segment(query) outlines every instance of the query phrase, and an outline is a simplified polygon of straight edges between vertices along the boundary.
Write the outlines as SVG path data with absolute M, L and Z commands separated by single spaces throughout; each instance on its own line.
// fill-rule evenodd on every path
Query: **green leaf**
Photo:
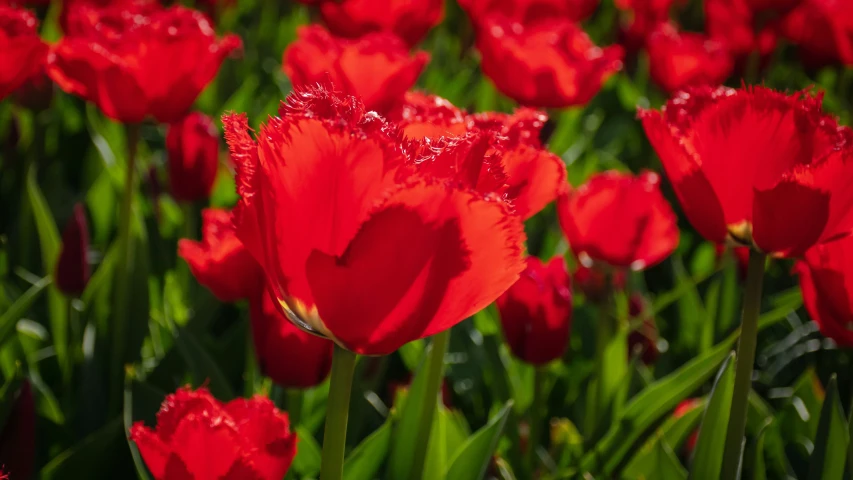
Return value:
M 226 377 L 211 355 L 204 349 L 188 328 L 179 328 L 175 333 L 175 342 L 189 369 L 196 385 L 201 385 L 206 383 L 213 396 L 222 401 L 228 401 L 234 398 L 234 394 Z
M 839 480 L 843 479 L 850 441 L 848 426 L 840 400 L 836 376 L 834 374 L 830 379 L 821 411 L 818 428 L 814 443 L 814 449 L 810 459 L 809 480 Z
M 643 447 L 632 459 L 625 469 L 625 476 L 631 478 L 647 476 L 649 472 L 648 464 L 654 464 L 654 457 L 657 453 L 655 449 L 659 448 L 656 444 L 660 442 L 665 442 L 667 446 L 677 450 L 696 429 L 704 412 L 705 406 L 705 401 L 697 401 L 690 409 L 681 413 L 677 418 L 674 414 L 668 418 L 658 430 L 657 435 L 645 443 Z
M 512 406 L 512 401 L 508 401 L 489 421 L 486 425 L 474 433 L 458 451 L 456 455 L 451 461 L 445 478 L 456 480 L 478 480 L 482 479 L 496 448 Z
M 44 271 L 48 275 L 52 275 L 59 255 L 61 243 L 57 227 L 44 197 L 37 183 L 35 167 L 28 171 L 26 189 L 38 233 Z M 68 333 L 66 299 L 53 285 L 48 288 L 48 305 L 53 346 L 61 369 L 66 380 L 70 378 L 72 368 L 71 359 L 69 355 L 67 332 Z
M 414 452 L 412 448 L 417 432 L 419 417 L 425 397 L 426 379 L 428 370 L 426 361 L 432 348 L 432 343 L 425 350 L 419 367 L 415 372 L 408 391 L 405 395 L 398 395 L 398 399 L 406 398 L 402 407 L 395 405 L 395 413 L 399 415 L 393 430 L 391 452 L 386 476 L 391 480 L 408 477 L 409 467 L 413 462 Z
M 356 447 L 350 453 L 346 459 L 344 466 L 344 480 L 371 480 L 377 478 L 377 474 L 388 454 L 390 448 L 392 428 L 392 424 L 389 418 L 382 426 L 367 437 Z
M 18 320 L 22 318 L 42 292 L 51 284 L 52 280 L 51 276 L 46 276 L 34 284 L 18 298 L 15 301 L 0 317 L 0 345 L 10 338 L 15 331 L 15 326 Z
M 298 437 L 297 452 L 292 465 L 292 468 L 303 477 L 316 477 L 319 473 L 321 466 L 321 448 L 310 431 L 303 426 L 298 426 L 296 432 Z
M 124 437 L 123 428 L 124 423 L 122 417 L 116 417 L 102 428 L 88 436 L 74 446 L 54 457 L 41 471 L 40 478 L 44 480 L 62 480 L 74 478 L 130 478 L 126 476 L 118 477 L 111 475 L 112 468 L 122 453 L 127 454 L 126 443 L 121 439 Z
M 699 431 L 690 474 L 690 479 L 699 479 L 718 480 L 720 473 L 725 443 L 726 433 L 731 407 L 734 384 L 734 353 L 731 353 L 723 364 L 714 384 Z
M 766 480 L 767 476 L 767 468 L 765 463 L 764 448 L 766 434 L 771 423 L 769 420 L 760 431 L 756 437 L 754 447 L 754 458 L 752 467 L 753 475 L 753 480 Z
M 687 471 L 678 459 L 673 450 L 662 435 L 659 435 L 650 442 L 650 450 L 642 458 L 630 471 L 626 469 L 624 478 L 639 479 L 671 479 L 675 480 L 688 478 Z
M 461 447 L 467 440 L 470 435 L 467 425 L 462 415 L 452 412 L 439 403 L 432 426 L 423 476 L 423 480 L 444 480 L 450 459 L 454 457 Z
M 424 358 L 424 353 L 426 342 L 422 339 L 407 343 L 398 350 L 398 352 L 403 362 L 409 371 L 414 371 L 423 357 Z

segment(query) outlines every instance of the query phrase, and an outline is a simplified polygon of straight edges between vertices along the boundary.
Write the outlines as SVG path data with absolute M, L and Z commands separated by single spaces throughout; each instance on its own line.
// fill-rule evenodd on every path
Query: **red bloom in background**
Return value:
M 802 261 L 798 262 L 797 266 L 804 303 L 813 320 L 817 323 L 822 334 L 832 339 L 839 345 L 845 347 L 853 347 L 853 296 L 848 292 L 853 292 L 853 240 L 850 236 L 817 246 L 809 250 Z
M 691 399 L 687 399 L 681 402 L 676 408 L 673 413 L 673 418 L 679 418 L 696 409 L 701 407 L 703 403 L 702 399 L 696 398 Z M 693 451 L 697 442 L 699 429 L 697 427 L 690 435 L 687 439 L 684 448 L 689 456 Z
M 595 174 L 583 185 L 571 193 L 563 195 L 558 201 L 558 209 L 560 224 L 574 253 L 585 266 L 598 261 L 617 267 L 629 267 L 635 270 L 641 270 L 659 263 L 671 254 L 678 245 L 679 233 L 674 213 L 660 191 L 658 174 L 646 171 L 637 176 L 613 171 Z
M 441 22 L 444 12 L 444 0 L 324 0 L 320 6 L 321 17 L 331 31 L 338 36 L 356 38 L 372 32 L 390 32 L 403 39 L 409 45 L 416 45 L 434 27 Z
M 647 135 L 658 154 L 689 220 L 706 239 L 718 243 L 731 239 L 743 245 L 753 245 L 764 252 L 780 256 L 800 256 L 810 247 L 853 229 L 853 190 L 847 187 L 853 182 L 853 150 L 848 146 L 853 134 L 848 128 L 838 126 L 835 119 L 821 112 L 821 96 L 813 97 L 803 91 L 789 96 L 760 86 L 736 90 L 720 87 L 694 89 L 676 96 L 660 111 L 641 111 L 640 115 Z
M 557 256 L 544 265 L 537 257 L 528 257 L 526 268 L 519 278 L 496 302 L 505 338 L 514 355 L 525 362 L 536 365 L 542 365 L 561 357 L 567 348 L 572 314 L 572 301 L 570 280 L 563 257 Z
M 529 24 L 543 19 L 562 18 L 576 22 L 582 21 L 590 17 L 598 7 L 599 0 L 459 0 L 461 6 L 475 24 L 493 14 L 498 14 L 519 22 L 523 24 Z
M 213 294 L 223 302 L 230 302 L 253 298 L 263 287 L 263 272 L 238 238 L 233 223 L 232 212 L 220 209 L 204 209 L 202 213 L 202 242 L 182 238 L 178 243 L 178 253 L 188 264 L 192 273 L 200 283 L 210 289 Z
M 390 116 L 398 120 L 405 136 L 412 139 L 423 140 L 429 145 L 434 145 L 445 137 L 452 142 L 467 140 L 486 149 L 485 155 L 491 159 L 491 168 L 499 172 L 503 186 L 498 186 L 494 191 L 501 194 L 513 204 L 516 213 L 524 219 L 531 217 L 553 201 L 564 187 L 566 177 L 565 166 L 561 159 L 544 148 L 539 138 L 548 116 L 542 112 L 522 107 L 512 114 L 489 112 L 471 115 L 464 113 L 442 98 L 414 92 L 406 93 L 406 101 Z M 472 160 L 477 165 L 482 165 L 482 161 L 475 156 Z M 500 138 L 489 137 L 489 132 L 499 134 Z M 494 182 L 487 182 L 491 188 Z
M 218 40 L 208 20 L 202 13 L 178 6 L 149 12 L 143 8 L 133 9 L 122 6 L 97 10 L 81 7 L 80 14 L 73 17 L 65 37 L 54 46 L 49 57 L 48 74 L 62 89 L 95 104 L 109 117 L 125 123 L 137 123 L 150 116 L 164 123 L 176 121 L 186 114 L 200 93 L 215 76 L 224 58 L 242 42 L 232 34 Z
M 0 5 L 0 66 L 0 101 L 38 74 L 44 68 L 48 47 L 40 38 L 37 30 L 38 22 L 34 15 L 28 11 L 7 6 Z
M 777 40 L 778 15 L 769 15 L 765 6 L 760 5 L 759 1 L 741 0 L 706 0 L 704 5 L 707 33 L 714 39 L 724 44 L 731 54 L 742 62 L 747 60 L 749 55 L 757 51 L 761 58 L 765 62 L 776 46 Z
M 279 385 L 286 388 L 306 389 L 322 383 L 329 374 L 331 367 L 333 343 L 328 340 L 306 332 L 291 323 L 283 314 L 265 288 L 250 301 L 252 330 L 255 351 L 261 371 Z
M 0 432 L 0 479 L 3 474 L 14 475 L 13 479 L 32 479 L 35 466 L 35 460 L 36 444 L 35 440 L 36 418 L 35 404 L 32 389 L 29 381 L 25 379 L 17 391 L 9 392 L 10 398 L 3 398 L 7 402 L 13 402 Z
M 279 480 L 284 477 L 296 453 L 297 436 L 291 433 L 287 414 L 279 411 L 269 399 L 259 396 L 249 399 L 239 398 L 223 404 L 203 388 L 193 391 L 186 387 L 166 396 L 157 417 L 157 426 L 152 429 L 137 421 L 130 430 L 130 438 L 135 442 L 146 465 L 156 480 L 189 479 L 197 480 L 227 478 L 261 480 Z
M 411 88 L 429 60 L 429 56 L 425 51 L 410 55 L 404 43 L 391 33 L 373 33 L 356 40 L 351 40 L 334 37 L 320 26 L 313 25 L 297 29 L 298 39 L 289 45 L 284 54 L 283 70 L 290 78 L 295 87 L 314 85 L 318 83 L 325 83 L 329 80 L 348 94 L 361 97 L 367 108 L 384 113 L 392 108 L 403 99 L 405 92 Z
M 279 116 L 261 127 L 257 142 L 249 136 L 246 116 L 233 114 L 225 117 L 226 135 L 237 168 L 238 192 L 242 197 L 237 209 L 237 235 L 264 268 L 276 296 L 290 309 L 289 318 L 359 354 L 388 354 L 409 341 L 441 332 L 488 305 L 512 284 L 523 267 L 522 252 L 524 237 L 521 221 L 497 196 L 478 193 L 467 185 L 419 173 L 416 165 L 434 163 L 434 154 L 449 162 L 458 160 L 445 149 L 425 149 L 401 139 L 396 126 L 365 110 L 359 100 L 317 87 L 296 91 L 280 109 Z
M 79 22 L 89 22 L 93 21 L 97 22 L 100 14 L 99 11 L 108 8 L 124 9 L 135 12 L 139 11 L 149 13 L 162 8 L 158 0 L 62 0 L 59 20 L 62 30 L 67 33 L 74 28 L 73 25 Z
M 733 70 L 733 61 L 724 45 L 700 33 L 679 32 L 675 24 L 667 23 L 660 25 L 649 37 L 646 43 L 650 62 L 650 75 L 655 82 L 668 92 L 675 92 L 688 86 L 705 85 L 717 85 L 725 81 Z
M 629 315 L 632 320 L 642 320 L 642 324 L 628 335 L 628 340 L 629 356 L 639 353 L 641 361 L 647 365 L 651 365 L 658 359 L 660 352 L 657 343 L 659 338 L 659 334 L 653 313 L 647 299 L 638 294 L 632 294 L 629 298 Z
M 90 278 L 90 269 L 88 261 L 89 234 L 85 211 L 82 204 L 77 203 L 74 207 L 72 216 L 66 225 L 62 235 L 62 245 L 56 265 L 55 282 L 58 289 L 65 294 L 71 296 L 78 296 L 82 294 Z
M 670 12 L 676 3 L 683 4 L 682 0 L 615 0 L 615 7 L 627 13 L 627 25 L 621 32 L 625 44 L 629 50 L 635 51 L 645 46 L 646 39 L 662 24 L 670 23 Z
M 782 32 L 788 39 L 797 44 L 801 51 L 803 61 L 812 66 L 820 66 L 836 63 L 841 63 L 849 66 L 853 65 L 853 2 L 842 0 L 803 0 L 801 4 L 786 16 L 782 24 Z
M 559 108 L 585 104 L 597 94 L 606 79 L 621 68 L 623 52 L 620 46 L 600 48 L 595 45 L 578 25 L 566 20 L 544 21 L 525 26 L 501 16 L 492 16 L 485 20 L 477 39 L 477 46 L 481 54 L 481 68 L 502 93 L 524 105 L 539 107 Z
M 219 133 L 212 120 L 207 116 L 199 112 L 193 112 L 177 122 L 170 125 L 166 137 L 166 147 L 168 158 L 170 189 L 173 197 L 178 201 L 191 202 L 208 199 L 216 179 L 219 163 Z
M 622 269 L 610 269 L 605 266 L 597 264 L 587 267 L 580 263 L 573 275 L 573 283 L 576 289 L 583 293 L 588 300 L 594 303 L 598 303 L 608 300 L 611 292 L 624 290 L 626 283 L 626 272 Z

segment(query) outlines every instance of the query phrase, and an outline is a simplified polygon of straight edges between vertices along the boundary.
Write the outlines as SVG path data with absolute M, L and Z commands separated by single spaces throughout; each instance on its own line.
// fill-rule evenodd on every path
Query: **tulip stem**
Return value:
M 123 392 L 124 382 L 123 376 L 127 326 L 129 289 L 129 277 L 133 259 L 131 225 L 132 207 L 134 196 L 135 173 L 137 152 L 140 134 L 140 128 L 138 124 L 128 124 L 126 128 L 127 158 L 125 168 L 125 179 L 123 195 L 119 212 L 118 245 L 119 260 L 115 280 L 116 289 L 114 293 L 115 304 L 112 317 L 113 333 L 112 337 L 113 355 L 111 366 L 112 376 L 112 386 L 111 395 L 116 401 L 110 403 L 120 409 Z
M 542 415 L 545 410 L 545 394 L 544 390 L 546 378 L 546 372 L 544 366 L 535 366 L 534 377 L 533 401 L 530 413 L 529 423 L 528 456 L 528 462 L 530 478 L 536 478 L 535 474 L 537 465 L 537 448 L 541 435 L 542 419 Z
M 416 480 L 422 479 L 434 415 L 439 399 L 439 395 L 444 375 L 444 358 L 449 346 L 450 328 L 433 336 L 426 365 L 426 373 L 425 397 L 419 416 L 418 428 L 414 445 L 414 455 L 409 478 Z
M 354 353 L 335 344 L 331 372 L 331 380 L 327 406 L 322 455 L 322 463 L 320 475 L 320 480 L 340 480 L 343 475 L 343 470 L 348 416 L 352 383 L 356 357 Z
M 743 443 L 747 416 L 748 396 L 750 390 L 757 343 L 758 319 L 760 311 L 763 281 L 766 255 L 756 251 L 751 251 L 749 258 L 741 331 L 738 345 L 734 388 L 730 415 L 727 429 L 721 478 L 730 479 L 737 478 L 741 463 Z

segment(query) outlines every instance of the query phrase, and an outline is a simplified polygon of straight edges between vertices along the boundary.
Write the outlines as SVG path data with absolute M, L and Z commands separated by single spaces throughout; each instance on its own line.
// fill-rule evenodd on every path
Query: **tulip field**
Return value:
M 0 0 L 0 480 L 132 479 L 155 480 L 739 480 L 853 480 L 853 0 Z

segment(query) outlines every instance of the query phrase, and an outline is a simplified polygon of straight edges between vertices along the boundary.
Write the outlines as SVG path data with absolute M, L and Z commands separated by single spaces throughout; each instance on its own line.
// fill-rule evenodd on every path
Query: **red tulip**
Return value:
M 192 202 L 207 199 L 210 195 L 215 182 L 218 169 L 219 133 L 212 120 L 202 113 L 194 112 L 177 122 L 170 125 L 166 137 L 170 185 L 172 195 L 177 201 Z
M 702 400 L 698 398 L 691 399 L 687 399 L 681 402 L 676 408 L 673 413 L 673 418 L 679 418 L 683 416 L 697 408 L 701 408 Z M 698 427 L 689 435 L 684 446 L 688 456 L 692 453 L 695 448 L 696 443 L 698 439 Z
M 297 436 L 291 433 L 287 414 L 278 410 L 269 399 L 258 396 L 251 399 L 236 399 L 224 404 L 216 399 L 204 388 L 193 391 L 187 387 L 166 396 L 157 417 L 157 426 L 152 429 L 137 421 L 130 430 L 130 438 L 135 442 L 146 465 L 156 480 L 188 479 L 201 480 L 225 478 L 263 480 L 279 480 L 284 477 L 296 453 Z
M 219 209 L 205 209 L 202 213 L 202 233 L 203 237 L 201 242 L 181 238 L 178 244 L 178 253 L 188 264 L 192 273 L 201 284 L 209 288 L 213 294 L 223 302 L 233 302 L 242 299 L 250 299 L 263 288 L 263 272 L 238 238 L 235 231 L 231 212 Z
M 853 269 L 853 237 L 847 237 L 817 246 L 809 250 L 802 261 L 798 263 L 796 269 L 800 275 L 800 284 L 805 306 L 812 318 L 817 324 L 822 334 L 832 339 L 839 345 L 845 347 L 853 347 L 853 294 Z
M 67 33 L 74 28 L 72 25 L 79 21 L 97 21 L 98 16 L 100 15 L 99 11 L 108 8 L 119 8 L 131 11 L 137 11 L 141 10 L 148 14 L 161 8 L 160 4 L 158 0 L 63 0 L 61 3 L 61 8 L 59 20 L 62 30 Z
M 6 475 L 14 475 L 13 479 L 32 479 L 35 466 L 36 443 L 35 439 L 36 419 L 35 404 L 32 389 L 28 380 L 24 380 L 17 392 L 9 392 L 10 397 L 3 400 L 11 403 L 11 410 L 7 411 L 7 416 L 0 432 L 0 480 L 4 471 Z
M 374 32 L 390 32 L 401 38 L 409 45 L 416 45 L 434 27 L 440 23 L 444 14 L 444 0 L 324 0 L 320 6 L 321 17 L 331 32 L 339 36 L 355 38 Z
M 594 13 L 598 6 L 600 0 L 459 0 L 460 4 L 475 24 L 493 14 L 499 14 L 523 24 L 529 24 L 540 20 L 554 18 L 564 18 L 575 22 L 579 22 L 587 19 Z
M 621 291 L 625 288 L 626 282 L 626 272 L 622 269 L 610 269 L 603 265 L 595 264 L 589 267 L 579 264 L 573 275 L 573 283 L 577 291 L 581 291 L 589 301 L 595 303 L 600 303 L 609 299 L 610 294 L 615 291 Z
M 660 111 L 641 111 L 640 116 L 647 134 L 658 154 L 689 220 L 704 238 L 719 244 L 729 239 L 777 256 L 800 256 L 810 247 L 853 229 L 853 210 L 847 207 L 853 202 L 853 191 L 847 187 L 853 180 L 853 151 L 845 147 L 853 136 L 850 129 L 838 126 L 835 119 L 821 112 L 821 96 L 813 97 L 804 92 L 788 95 L 760 87 L 750 87 L 736 90 L 720 87 L 694 89 L 678 95 Z
M 539 107 L 559 108 L 585 104 L 595 96 L 606 79 L 621 68 L 622 49 L 618 46 L 598 48 L 578 25 L 566 20 L 541 21 L 533 25 L 524 26 L 500 16 L 492 16 L 485 20 L 477 40 L 477 46 L 481 54 L 482 70 L 495 84 L 502 93 L 524 105 Z
M 548 116 L 545 113 L 522 107 L 512 114 L 490 112 L 469 115 L 459 110 L 447 101 L 438 97 L 415 93 L 407 93 L 405 102 L 390 116 L 398 120 L 406 137 L 423 141 L 430 146 L 448 139 L 454 143 L 466 137 L 472 147 L 479 146 L 487 149 L 486 156 L 491 159 L 490 168 L 500 172 L 500 186 L 488 180 L 485 189 L 500 193 L 513 204 L 516 213 L 524 219 L 531 217 L 555 199 L 560 191 L 565 188 L 566 176 L 565 166 L 561 159 L 544 148 L 539 138 Z M 484 158 L 482 152 L 473 158 L 475 162 Z M 494 138 L 493 134 L 498 134 L 500 138 Z
M 666 23 L 659 26 L 649 37 L 646 43 L 649 56 L 651 78 L 666 91 L 673 92 L 689 86 L 702 85 L 717 85 L 725 81 L 733 71 L 733 61 L 726 48 L 722 43 L 697 33 L 679 32 L 676 26 L 670 23 Z
M 407 90 L 412 87 L 429 60 L 429 54 L 420 51 L 410 56 L 404 43 L 391 33 L 373 33 L 356 40 L 350 40 L 333 37 L 319 25 L 298 28 L 298 39 L 289 46 L 284 54 L 283 69 L 296 87 L 326 83 L 329 79 L 346 93 L 361 97 L 368 109 L 385 113 L 402 100 Z
M 567 348 L 572 314 L 572 301 L 570 280 L 563 257 L 556 256 L 545 265 L 537 257 L 528 257 L 526 268 L 519 278 L 496 302 L 505 338 L 514 355 L 525 362 L 536 365 L 542 365 L 561 357 Z
M 55 284 L 60 291 L 69 296 L 78 296 L 82 294 L 90 278 L 90 269 L 88 261 L 89 233 L 84 206 L 79 203 L 74 206 L 72 217 L 66 225 L 62 235 L 62 245 L 56 265 L 55 278 Z
M 28 11 L 8 6 L 0 5 L 0 66 L 0 101 L 37 75 L 44 68 L 48 47 L 39 36 L 37 28 L 38 23 L 36 18 Z
M 841 63 L 848 66 L 853 65 L 853 2 L 842 0 L 803 0 L 801 4 L 786 16 L 782 25 L 782 31 L 785 36 L 799 46 L 804 62 L 810 65 L 819 66 L 836 63 Z
M 255 296 L 250 304 L 251 314 L 252 332 L 256 356 L 262 372 L 282 387 L 304 389 L 318 385 L 326 379 L 331 369 L 333 342 L 306 332 L 295 326 L 284 316 L 267 290 Z
M 522 249 L 524 237 L 520 219 L 510 213 L 509 206 L 494 195 L 483 195 L 457 183 L 418 174 L 416 166 L 435 161 L 430 155 L 442 155 L 445 162 L 459 161 L 441 148 L 422 156 L 422 149 L 398 135 L 397 126 L 366 110 L 359 100 L 318 86 L 296 91 L 281 108 L 278 116 L 260 128 L 257 143 L 249 135 L 246 115 L 226 115 L 226 135 L 237 170 L 238 193 L 242 196 L 237 209 L 237 235 L 265 270 L 277 299 L 286 304 L 292 319 L 360 354 L 388 354 L 409 341 L 441 332 L 488 305 L 514 282 L 523 268 Z
M 177 6 L 150 12 L 141 8 L 114 7 L 97 10 L 82 8 L 81 13 L 73 18 L 65 37 L 54 46 L 49 57 L 48 73 L 63 90 L 96 104 L 109 117 L 125 123 L 137 123 L 150 116 L 163 123 L 177 121 L 186 114 L 200 93 L 215 76 L 224 58 L 242 43 L 237 36 L 229 35 L 217 40 L 214 30 L 205 16 L 196 11 Z
M 641 270 L 659 263 L 671 254 L 678 245 L 679 233 L 674 213 L 660 191 L 658 174 L 646 171 L 637 176 L 613 171 L 608 171 L 594 176 L 575 191 L 564 195 L 557 201 L 560 224 L 573 251 L 584 265 L 600 262 L 616 267 L 629 267 L 635 270 Z
M 707 31 L 712 38 L 724 44 L 731 54 L 742 62 L 747 61 L 749 56 L 757 51 L 764 63 L 776 47 L 777 39 L 777 20 L 769 17 L 765 9 L 758 4 L 758 0 L 706 0 L 704 5 Z
M 670 12 L 676 3 L 681 4 L 685 2 L 678 0 L 615 0 L 615 7 L 627 13 L 628 21 L 621 34 L 624 38 L 623 42 L 630 51 L 635 51 L 645 47 L 647 38 L 662 24 L 670 23 Z
M 629 316 L 635 320 L 642 320 L 642 324 L 628 335 L 628 340 L 629 356 L 639 352 L 641 361 L 647 365 L 651 365 L 658 359 L 660 352 L 657 344 L 659 336 L 656 323 L 647 300 L 641 295 L 637 294 L 632 294 L 629 298 L 628 309 Z

